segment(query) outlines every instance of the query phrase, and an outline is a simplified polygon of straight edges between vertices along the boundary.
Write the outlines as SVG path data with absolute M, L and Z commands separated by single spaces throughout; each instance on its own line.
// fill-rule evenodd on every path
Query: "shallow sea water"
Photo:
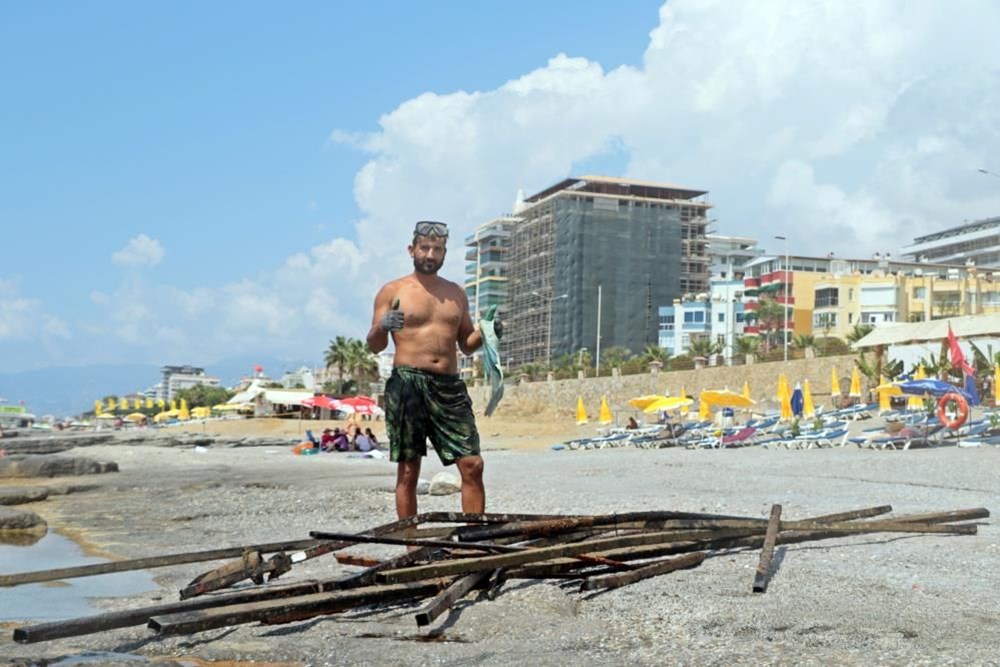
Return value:
M 54 621 L 93 614 L 101 611 L 90 602 L 92 598 L 134 595 L 158 588 L 147 571 L 134 571 L 109 574 L 50 582 L 0 588 L 0 621 Z M 27 546 L 0 543 L 0 572 L 5 574 L 76 566 L 107 562 L 107 559 L 85 555 L 77 544 L 68 538 L 50 531 L 36 543 Z

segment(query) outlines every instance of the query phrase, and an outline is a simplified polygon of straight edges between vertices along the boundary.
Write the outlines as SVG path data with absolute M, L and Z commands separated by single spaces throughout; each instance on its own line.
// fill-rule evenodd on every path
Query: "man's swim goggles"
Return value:
M 442 222 L 428 221 L 420 221 L 415 224 L 414 235 L 418 236 L 448 238 L 449 232 L 447 224 Z

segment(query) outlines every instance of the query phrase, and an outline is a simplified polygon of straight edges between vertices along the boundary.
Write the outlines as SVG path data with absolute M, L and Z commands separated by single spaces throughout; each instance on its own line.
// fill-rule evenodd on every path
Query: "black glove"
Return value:
M 498 339 L 502 338 L 503 332 L 503 324 L 501 320 L 495 318 L 494 323 L 494 331 Z
M 389 332 L 400 330 L 404 327 L 404 313 L 398 308 L 401 306 L 398 298 L 393 301 L 390 309 L 381 319 L 379 325 L 381 329 L 388 333 Z

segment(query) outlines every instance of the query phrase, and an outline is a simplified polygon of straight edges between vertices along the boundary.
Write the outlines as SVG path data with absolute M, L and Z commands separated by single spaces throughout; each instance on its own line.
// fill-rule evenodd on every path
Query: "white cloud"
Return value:
M 161 242 L 144 234 L 139 234 L 128 242 L 124 248 L 113 253 L 112 258 L 113 263 L 126 266 L 143 267 L 150 267 L 155 266 L 161 262 L 166 254 Z
M 547 63 L 492 90 L 420 94 L 381 116 L 376 133 L 332 129 L 330 143 L 364 151 L 370 156 L 355 178 L 354 195 L 362 214 L 352 239 L 332 239 L 288 258 L 274 268 L 231 284 L 186 290 L 137 284 L 91 298 L 108 320 L 85 325 L 126 341 L 143 341 L 162 355 L 175 349 L 212 356 L 259 348 L 317 357 L 327 339 L 337 334 L 364 336 L 377 285 L 411 269 L 405 249 L 415 219 L 446 219 L 453 228 L 446 274 L 460 281 L 464 267 L 462 240 L 476 225 L 508 211 L 516 189 L 542 189 L 611 150 L 627 159 L 626 176 L 677 182 L 710 190 L 721 232 L 757 236 L 765 245 L 774 234 L 788 235 L 794 251 L 853 256 L 895 249 L 919 233 L 1000 212 L 1000 191 L 995 180 L 975 174 L 976 166 L 1000 168 L 1000 52 L 993 47 L 995 26 L 1000 24 L 1000 4 L 987 0 L 942 3 L 931 0 L 846 2 L 839 0 L 776 0 L 752 3 L 717 0 L 672 0 L 662 7 L 640 66 L 608 70 L 586 58 L 556 55 Z M 115 262 L 151 266 L 164 258 L 160 243 L 141 234 L 115 255 Z
M 62 319 L 45 311 L 40 300 L 19 295 L 17 283 L 11 280 L 0 280 L 0 341 L 35 340 L 45 343 L 54 338 L 64 339 L 72 337 L 70 328 Z

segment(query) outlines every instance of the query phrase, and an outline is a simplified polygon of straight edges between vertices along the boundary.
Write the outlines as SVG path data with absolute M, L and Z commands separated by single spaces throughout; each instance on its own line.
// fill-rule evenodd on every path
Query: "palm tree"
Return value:
M 347 369 L 351 377 L 359 386 L 362 381 L 372 382 L 377 379 L 379 370 L 377 358 L 369 349 L 364 341 L 352 338 L 347 340 Z
M 773 342 L 774 335 L 780 330 L 784 336 L 784 326 L 787 319 L 787 314 L 785 306 L 772 299 L 767 299 L 759 302 L 759 306 L 756 312 L 757 319 L 761 328 L 765 333 L 765 347 L 768 352 Z
M 859 323 L 854 325 L 853 330 L 846 335 L 847 342 L 852 344 L 857 342 L 869 334 L 874 328 L 872 325 Z
M 798 348 L 804 350 L 805 358 L 813 358 L 815 355 L 815 337 L 810 334 L 801 334 L 793 336 L 792 341 L 793 345 Z
M 347 338 L 343 336 L 337 336 L 335 340 L 331 340 L 328 348 L 325 353 L 324 359 L 326 370 L 334 366 L 338 372 L 338 379 L 341 383 L 346 377 L 346 369 L 350 361 L 349 354 L 349 342 Z
M 619 346 L 613 346 L 606 349 L 602 355 L 602 365 L 611 368 L 620 368 L 623 363 L 631 356 L 631 351 L 625 347 Z
M 643 359 L 646 363 L 657 362 L 665 366 L 669 358 L 669 354 L 667 350 L 657 345 L 647 344 L 642 354 Z
M 695 360 L 696 368 L 699 366 L 701 357 L 706 359 L 720 352 L 721 346 L 707 337 L 702 337 L 692 340 L 689 346 L 689 353 Z
M 744 355 L 747 364 L 753 363 L 756 354 L 759 349 L 761 341 L 759 337 L 746 335 L 735 338 L 735 345 L 738 353 Z

